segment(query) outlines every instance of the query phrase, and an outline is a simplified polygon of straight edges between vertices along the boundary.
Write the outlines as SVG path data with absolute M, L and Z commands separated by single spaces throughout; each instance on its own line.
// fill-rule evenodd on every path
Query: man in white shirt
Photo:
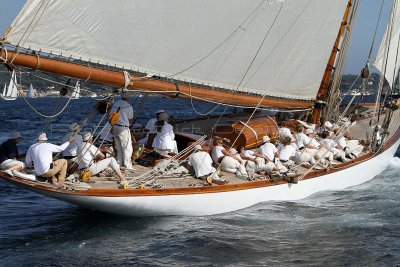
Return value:
M 93 144 L 93 138 L 91 133 L 85 133 L 83 137 L 83 142 L 79 149 L 78 155 L 79 159 L 79 170 L 88 169 L 92 175 L 95 175 L 107 168 L 111 168 L 117 175 L 120 179 L 122 184 L 128 183 L 123 175 L 120 170 L 120 167 L 116 160 L 112 157 L 106 158 L 104 154 L 95 146 Z
M 319 158 L 323 158 L 323 159 L 319 161 L 322 165 L 322 166 L 327 167 L 328 163 L 324 161 L 327 160 L 332 163 L 334 156 L 334 154 L 321 145 L 315 138 L 314 135 L 314 131 L 311 129 L 306 129 L 306 134 L 310 141 L 309 142 L 307 146 L 307 150 L 310 151 L 309 147 L 310 147 L 317 150 L 317 153 L 314 154 L 314 158 L 317 160 L 321 159 Z
M 269 136 L 263 136 L 262 141 L 262 145 L 259 147 L 258 152 L 259 153 L 264 156 L 268 158 L 268 161 L 273 162 L 275 157 L 275 153 L 277 152 L 277 149 L 275 145 L 270 142 L 270 140 Z
M 247 150 L 242 146 L 238 146 L 237 150 L 243 160 L 246 160 L 246 169 L 248 173 L 267 171 L 268 173 L 275 169 L 275 163 L 269 161 L 269 158 L 257 152 L 251 151 L 252 150 Z
M 127 170 L 134 171 L 131 159 L 133 151 L 131 136 L 130 128 L 129 127 L 133 122 L 133 109 L 129 102 L 128 104 L 129 95 L 128 91 L 121 94 L 121 100 L 115 102 L 112 107 L 110 113 L 117 112 L 119 115 L 119 120 L 114 124 L 113 129 L 113 133 L 117 155 L 117 159 L 118 163 L 122 166 L 126 167 Z
M 154 137 L 152 138 L 153 140 L 157 132 L 156 125 L 157 120 L 159 120 L 159 115 L 166 112 L 163 110 L 159 110 L 155 112 L 155 118 L 150 119 L 147 123 L 144 129 L 144 131 L 146 134 L 146 136 L 142 139 L 138 141 L 138 143 L 143 144 L 147 144 L 150 135 L 152 135 Z M 150 146 L 151 148 L 151 143 Z M 150 141 L 152 141 L 151 139 Z
M 363 151 L 364 147 L 360 145 L 358 140 L 346 140 L 346 138 L 341 134 L 340 133 L 340 129 L 337 127 L 333 129 L 334 134 L 337 136 L 337 143 L 339 147 L 343 150 L 348 158 L 353 159 L 357 157 Z
M 61 143 L 64 143 L 68 141 L 71 136 L 75 136 L 73 140 L 69 145 L 62 153 L 64 159 L 70 160 L 74 159 L 77 155 L 77 152 L 79 147 L 82 143 L 82 137 L 79 133 L 80 127 L 77 123 L 73 122 L 69 127 L 69 131 L 70 130 L 67 134 L 62 137 Z
M 49 178 L 52 184 L 58 188 L 66 189 L 64 182 L 66 176 L 67 168 L 67 160 L 63 159 L 60 159 L 53 161 L 53 153 L 59 153 L 65 150 L 75 138 L 72 135 L 66 142 L 60 146 L 45 142 L 48 140 L 45 133 L 40 133 L 37 138 L 37 143 L 30 146 L 26 155 L 25 162 L 28 167 L 34 167 L 35 173 L 38 176 Z
M 165 113 L 161 113 L 159 116 L 159 120 L 156 122 L 156 126 L 157 134 L 153 141 L 152 147 L 153 147 L 156 152 L 165 157 L 168 157 L 174 154 L 178 154 L 177 144 L 175 140 L 174 141 L 175 136 L 172 125 L 168 123 L 169 116 Z
M 329 132 L 327 131 L 325 131 L 321 133 L 321 138 L 323 138 L 323 140 L 321 140 L 321 144 L 329 151 L 333 153 L 333 159 L 339 160 L 343 162 L 344 162 L 348 161 L 345 158 L 345 153 L 338 144 L 338 143 L 333 140 L 334 139 L 329 138 Z
M 201 179 L 211 176 L 214 179 L 219 179 L 216 170 L 212 165 L 213 162 L 208 152 L 202 151 L 201 145 L 196 145 L 194 149 L 194 153 L 193 154 L 189 156 L 188 161 L 189 165 L 193 167 L 195 173 L 195 177 Z

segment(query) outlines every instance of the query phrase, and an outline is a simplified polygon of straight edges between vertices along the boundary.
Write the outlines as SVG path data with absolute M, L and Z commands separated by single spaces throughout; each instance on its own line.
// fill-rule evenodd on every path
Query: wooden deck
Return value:
M 133 166 L 136 170 L 132 173 L 127 171 L 125 174 L 130 183 L 130 188 L 139 188 L 141 187 L 158 189 L 161 188 L 177 188 L 198 187 L 211 186 L 206 181 L 198 179 L 188 173 L 181 173 L 158 176 L 144 175 L 152 169 L 136 164 Z M 85 190 L 89 188 L 96 189 L 119 189 L 118 178 L 114 176 L 112 170 L 106 170 L 99 175 L 92 177 L 89 183 L 75 182 L 66 182 L 73 188 L 80 190 Z M 366 138 L 366 130 L 369 125 L 370 116 L 368 114 L 369 110 L 366 114 L 365 118 L 360 120 L 353 126 L 349 128 L 350 134 L 356 139 L 360 140 Z M 210 127 L 216 122 L 216 118 L 206 120 L 186 122 L 180 125 L 178 129 L 200 129 Z M 228 184 L 237 184 L 248 183 L 252 181 L 238 178 L 233 174 L 221 171 L 219 176 L 228 182 Z M 395 133 L 400 122 L 400 112 L 395 110 L 392 121 L 389 127 L 389 133 L 388 140 Z M 260 174 L 252 177 L 253 181 L 269 180 L 271 176 Z M 306 172 L 310 172 L 310 167 L 306 167 L 298 166 L 297 174 L 300 176 Z M 334 161 L 330 168 L 342 168 L 342 165 L 348 165 L 349 162 L 345 163 Z M 225 122 L 231 121 L 234 118 L 224 118 Z M 70 180 L 78 180 L 70 177 Z M 317 166 L 316 170 L 322 168 Z M 196 132 L 201 134 L 204 132 Z M 192 126 L 188 127 L 190 123 Z M 364 153 L 358 157 L 361 157 Z

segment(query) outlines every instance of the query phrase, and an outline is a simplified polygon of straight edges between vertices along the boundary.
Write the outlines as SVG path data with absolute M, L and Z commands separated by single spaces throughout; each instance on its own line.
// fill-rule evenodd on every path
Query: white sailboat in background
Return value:
M 81 87 L 79 81 L 77 81 L 74 89 L 71 95 L 71 99 L 79 99 L 80 97 L 80 91 Z
M 16 76 L 16 72 L 14 71 L 13 70 L 12 75 L 9 85 L 3 98 L 5 100 L 16 100 L 18 95 L 17 82 Z
M 36 89 L 34 89 L 32 84 L 31 83 L 27 94 L 28 99 L 29 98 L 37 98 L 37 93 Z
M 6 95 L 7 87 L 7 86 L 8 85 L 4 84 L 3 93 L 2 91 L 1 98 L 2 98 Z

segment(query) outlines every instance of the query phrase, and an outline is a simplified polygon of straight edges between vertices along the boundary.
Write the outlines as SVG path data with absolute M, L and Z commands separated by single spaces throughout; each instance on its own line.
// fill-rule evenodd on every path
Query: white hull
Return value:
M 391 159 L 394 155 L 400 142 L 398 139 L 396 143 L 382 153 L 371 159 L 340 171 L 301 181 L 297 184 L 285 184 L 225 192 L 174 195 L 152 196 L 111 197 L 89 196 L 74 195 L 48 191 L 30 187 L 26 187 L 29 189 L 45 195 L 92 209 L 109 213 L 119 214 L 133 216 L 183 215 L 193 216 L 208 215 L 230 212 L 248 207 L 261 202 L 274 200 L 283 201 L 288 201 L 302 199 L 307 197 L 317 192 L 325 190 L 338 190 L 361 184 L 370 180 L 383 171 L 388 165 Z
M 15 97 L 4 97 L 1 99 L 9 101 L 18 99 Z

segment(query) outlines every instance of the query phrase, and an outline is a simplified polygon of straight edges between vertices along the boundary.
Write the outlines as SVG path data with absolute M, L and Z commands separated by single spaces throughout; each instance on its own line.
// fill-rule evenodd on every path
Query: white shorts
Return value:
M 25 164 L 23 162 L 16 160 L 12 159 L 8 159 L 4 161 L 0 164 L 0 169 L 5 170 L 6 170 L 10 168 L 14 165 L 19 164 L 23 170 L 24 167 L 25 169 Z

